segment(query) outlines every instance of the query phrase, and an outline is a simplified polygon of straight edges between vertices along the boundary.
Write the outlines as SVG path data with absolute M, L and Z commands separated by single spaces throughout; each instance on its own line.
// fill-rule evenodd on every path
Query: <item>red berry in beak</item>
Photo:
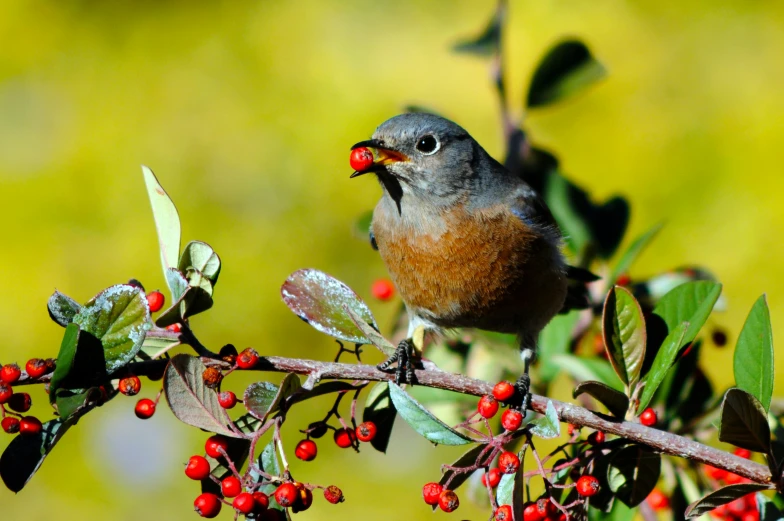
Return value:
M 363 147 L 352 150 L 350 157 L 350 164 L 351 168 L 358 172 L 362 172 L 371 166 L 374 162 L 373 154 L 370 149 Z

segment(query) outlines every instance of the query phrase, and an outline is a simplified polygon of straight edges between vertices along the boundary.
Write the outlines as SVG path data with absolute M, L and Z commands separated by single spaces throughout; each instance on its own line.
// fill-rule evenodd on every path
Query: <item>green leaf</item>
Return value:
M 176 302 L 180 300 L 183 294 L 185 293 L 189 286 L 188 279 L 176 268 L 169 268 L 165 270 L 165 277 L 172 294 L 172 301 Z
M 187 278 L 182 276 L 177 270 L 169 270 L 169 281 L 174 287 L 173 291 L 181 291 L 183 279 L 186 284 L 184 290 L 172 306 L 161 314 L 155 322 L 158 327 L 164 327 L 181 321 L 211 308 L 213 304 L 213 288 L 211 280 L 192 269 L 188 271 Z
M 685 513 L 687 519 L 698 517 L 720 506 L 751 493 L 774 488 L 774 486 L 769 484 L 747 483 L 730 485 L 726 486 L 714 491 L 688 506 Z
M 541 416 L 529 423 L 531 433 L 539 437 L 547 439 L 554 438 L 560 436 L 560 424 L 557 412 L 551 400 L 548 400 L 545 415 Z
M 499 52 L 504 10 L 500 8 L 496 10 L 493 17 L 482 32 L 476 37 L 464 40 L 457 43 L 453 46 L 453 52 L 466 53 L 482 56 L 490 56 Z
M 48 301 L 47 306 L 50 317 L 55 322 L 63 327 L 65 327 L 72 322 L 74 317 L 82 307 L 74 300 L 56 290 Z
M 202 375 L 206 367 L 199 358 L 185 354 L 179 354 L 172 358 L 165 371 L 163 383 L 166 398 L 173 413 L 182 422 L 208 431 L 231 437 L 240 437 L 227 426 L 230 420 L 225 410 L 219 405 L 216 391 L 205 386 Z
M 759 521 L 784 521 L 784 514 L 776 507 L 774 503 L 761 493 L 757 492 L 755 495 L 756 502 L 759 513 Z
M 194 270 L 210 280 L 213 286 L 216 284 L 221 268 L 221 262 L 219 257 L 212 247 L 206 243 L 199 241 L 191 241 L 185 247 L 180 258 L 178 267 L 180 272 L 187 274 L 189 271 Z
M 607 280 L 609 285 L 615 284 L 619 276 L 627 272 L 631 266 L 640 254 L 648 245 L 661 229 L 663 225 L 659 223 L 634 240 L 624 252 L 619 260 L 612 270 L 610 275 Z
M 682 341 L 684 345 L 693 341 L 706 321 L 719 297 L 722 288 L 721 284 L 708 281 L 693 281 L 684 283 L 674 288 L 661 298 L 654 308 L 652 317 L 648 320 L 650 346 L 660 345 L 669 333 L 685 322 L 689 324 Z
M 377 433 L 373 440 L 371 440 L 371 445 L 380 452 L 385 453 L 387 449 L 397 412 L 391 400 L 389 386 L 383 382 L 379 382 L 372 387 L 367 396 L 363 413 L 363 421 L 373 421 L 376 425 L 377 429 Z
M 619 377 L 631 390 L 639 379 L 645 357 L 646 343 L 646 334 L 645 323 L 640 306 L 630 291 L 622 287 L 616 286 L 609 291 L 605 301 L 602 322 L 602 328 L 605 346 L 614 369 Z
M 345 310 L 345 306 L 350 308 L 358 317 L 378 330 L 374 317 L 365 303 L 347 285 L 320 271 L 312 269 L 304 269 L 295 272 L 286 280 L 281 289 L 283 301 L 292 311 L 316 329 L 333 337 L 352 343 L 368 344 L 372 342 L 357 327 Z
M 569 354 L 553 356 L 553 361 L 560 366 L 562 371 L 564 371 L 577 381 L 581 381 L 596 380 L 612 388 L 620 391 L 623 390 L 623 386 L 618 379 L 610 363 L 603 359 L 582 357 Z
M 21 491 L 40 467 L 47 456 L 69 428 L 75 424 L 75 420 L 66 421 L 62 419 L 56 419 L 44 423 L 40 434 L 33 436 L 17 435 L 6 448 L 0 459 L 0 476 L 8 489 L 15 493 Z
M 586 45 L 578 40 L 567 40 L 559 43 L 549 50 L 535 70 L 528 92 L 526 104 L 530 108 L 543 106 L 556 102 L 577 92 L 607 75 L 603 65 L 595 59 Z
M 771 435 L 766 412 L 756 397 L 738 388 L 730 388 L 725 395 L 721 407 L 721 416 L 719 440 L 728 443 L 753 451 L 766 454 L 770 452 Z
M 586 381 L 577 385 L 573 391 L 573 397 L 576 398 L 581 394 L 586 393 L 593 397 L 603 405 L 615 416 L 620 419 L 624 418 L 629 407 L 629 398 L 623 393 L 597 381 Z
M 770 315 L 765 295 L 762 295 L 754 304 L 747 318 L 743 328 L 738 338 L 734 355 L 734 374 L 737 387 L 748 392 L 757 398 L 766 412 L 769 408 L 773 390 L 774 376 L 774 353 Z
M 400 416 L 418 433 L 433 443 L 444 445 L 461 445 L 471 443 L 475 441 L 445 424 L 438 419 L 423 406 L 412 398 L 396 384 L 388 382 L 390 397 Z
M 66 420 L 77 414 L 81 415 L 100 404 L 103 399 L 103 392 L 97 387 L 92 387 L 88 389 L 59 389 L 56 394 L 55 401 L 55 405 L 58 413 L 62 419 Z
M 637 410 L 639 414 L 648 406 L 658 388 L 664 380 L 669 371 L 673 365 L 683 344 L 683 340 L 687 331 L 690 326 L 690 322 L 684 322 L 671 331 L 665 339 L 658 351 L 650 369 L 645 378 L 645 386 L 640 399 L 640 403 Z
M 271 414 L 279 410 L 283 401 L 301 389 L 301 385 L 299 377 L 292 373 L 288 373 L 279 387 L 267 382 L 258 382 L 250 384 L 246 389 L 244 397 L 244 402 L 247 409 L 251 415 L 264 421 Z
M 556 355 L 567 354 L 572 340 L 572 335 L 580 315 L 580 311 L 574 310 L 564 315 L 557 315 L 549 322 L 540 335 L 539 342 L 539 360 L 541 360 L 539 370 L 540 379 L 545 382 L 549 382 L 557 376 L 561 369 L 552 359 Z
M 89 333 L 101 341 L 103 346 L 106 370 L 111 373 L 121 368 L 133 359 L 140 349 L 144 341 L 147 332 L 151 327 L 149 307 L 144 292 L 138 287 L 127 285 L 115 285 L 103 291 L 83 306 L 73 319 L 83 332 Z
M 364 336 L 367 341 L 366 344 L 371 344 L 376 347 L 387 356 L 391 356 L 396 352 L 396 347 L 376 330 L 374 326 L 366 321 L 350 307 L 346 305 L 343 309 L 357 328 Z
M 258 462 L 260 467 L 268 474 L 275 476 L 281 476 L 281 470 L 279 464 L 274 441 L 270 441 L 264 448 Z M 277 487 L 274 483 L 269 483 L 258 489 L 269 496 L 269 504 L 268 508 L 282 511 L 288 516 L 286 509 L 280 506 L 275 499 L 274 494 Z
M 640 504 L 650 493 L 654 488 L 659 478 L 661 467 L 661 456 L 646 447 L 638 445 L 631 445 L 616 452 L 610 461 L 607 475 L 610 488 L 623 503 L 630 507 L 634 507 Z
M 80 335 L 80 329 L 77 323 L 69 323 L 66 327 L 58 354 L 55 369 L 52 375 L 49 388 L 50 403 L 54 403 L 57 391 L 63 382 L 71 371 L 73 367 Z
M 148 167 L 142 166 L 146 186 L 151 205 L 158 235 L 162 266 L 165 276 L 168 268 L 172 268 L 177 266 L 179 255 L 181 228 L 178 213 L 174 204 L 153 173 Z M 174 293 L 170 284 L 169 289 Z
M 576 254 L 582 252 L 584 248 L 592 239 L 592 235 L 586 219 L 577 209 L 574 203 L 575 193 L 580 191 L 558 171 L 551 171 L 545 180 L 544 199 L 562 231 L 566 242 L 572 252 Z

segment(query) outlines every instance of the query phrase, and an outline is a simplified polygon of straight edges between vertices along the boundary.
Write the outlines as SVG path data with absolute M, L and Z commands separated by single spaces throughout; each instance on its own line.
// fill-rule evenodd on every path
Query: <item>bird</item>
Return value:
M 387 372 L 396 362 L 395 381 L 413 383 L 417 353 L 414 338 L 417 331 L 439 334 L 458 327 L 516 334 L 525 371 L 515 383 L 523 411 L 530 400 L 530 365 L 535 359 L 538 334 L 557 313 L 575 307 L 585 307 L 586 292 L 570 282 L 570 276 L 583 273 L 567 264 L 562 251 L 563 238 L 556 221 L 541 196 L 524 181 L 490 156 L 466 130 L 448 119 L 428 113 L 404 113 L 391 118 L 378 126 L 370 139 L 352 145 L 352 178 L 373 173 L 381 185 L 382 195 L 374 209 L 369 242 L 377 249 L 404 303 L 409 317 L 408 334 L 390 358 L 377 366 Z

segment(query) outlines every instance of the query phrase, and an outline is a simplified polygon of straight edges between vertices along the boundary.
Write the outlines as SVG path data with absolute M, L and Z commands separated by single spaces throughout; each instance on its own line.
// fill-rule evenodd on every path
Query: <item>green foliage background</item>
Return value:
M 493 10 L 492 2 L 365 2 L 47 1 L 19 0 L 0 4 L 0 218 L 4 222 L 0 311 L 0 362 L 55 355 L 63 331 L 48 319 L 44 303 L 55 287 L 81 301 L 112 284 L 137 276 L 150 289 L 163 286 L 153 222 L 138 164 L 150 164 L 179 207 L 186 239 L 210 242 L 225 262 L 213 310 L 193 320 L 205 343 L 251 345 L 264 353 L 330 359 L 334 352 L 330 339 L 303 325 L 279 300 L 279 286 L 291 271 L 316 266 L 346 282 L 367 298 L 371 281 L 386 272 L 371 248 L 351 236 L 354 218 L 374 205 L 380 189 L 368 179 L 349 181 L 348 146 L 371 135 L 374 127 L 410 102 L 426 106 L 461 123 L 494 155 L 502 150 L 497 104 L 484 61 L 448 52 L 457 38 L 475 34 Z M 611 72 L 608 79 L 585 94 L 527 116 L 526 125 L 536 143 L 557 152 L 569 176 L 602 199 L 618 191 L 632 202 L 631 238 L 661 220 L 667 225 L 631 274 L 640 277 L 686 263 L 704 264 L 723 282 L 729 311 L 710 320 L 729 327 L 731 347 L 753 301 L 768 291 L 774 333 L 784 331 L 784 278 L 781 274 L 784 186 L 781 163 L 784 68 L 784 6 L 775 2 L 513 1 L 505 40 L 512 101 L 518 106 L 535 62 L 554 41 L 567 34 L 582 37 Z M 79 423 L 18 498 L 0 489 L 4 518 L 96 519 L 110 515 L 115 519 L 197 519 L 189 510 L 197 487 L 182 476 L 182 464 L 200 448 L 205 436 L 176 422 L 165 409 L 148 423 L 135 420 L 132 399 L 117 399 Z M 419 500 L 421 483 L 438 478 L 438 466 L 460 450 L 433 448 L 402 425 L 386 458 L 367 449 L 360 456 L 338 451 L 325 439 L 315 464 L 292 464 L 298 479 L 342 486 L 349 500 L 336 508 L 319 499 L 302 519 L 356 519 L 371 512 L 376 519 L 430 519 L 431 513 Z M 708 370 L 720 387 L 731 384 L 731 348 L 707 347 Z M 395 305 L 371 303 L 382 324 L 388 323 Z M 35 412 L 48 418 L 45 396 L 37 389 Z M 466 501 L 459 518 L 486 516 Z M 304 427 L 322 408 L 289 423 Z M 292 448 L 298 437 L 289 424 L 287 439 Z M 229 380 L 238 392 L 248 380 Z M 152 384 L 142 394 L 155 396 Z

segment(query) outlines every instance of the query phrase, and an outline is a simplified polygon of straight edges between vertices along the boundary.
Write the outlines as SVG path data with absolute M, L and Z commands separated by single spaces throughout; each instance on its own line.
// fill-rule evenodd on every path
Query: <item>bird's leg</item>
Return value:
M 520 410 L 524 415 L 530 403 L 531 399 L 529 369 L 535 355 L 535 350 L 529 347 L 522 347 L 521 354 L 524 364 L 524 372 L 518 379 L 515 384 L 517 395 L 521 398 L 520 406 Z
M 399 343 L 394 354 L 385 361 L 376 367 L 382 371 L 387 371 L 392 364 L 398 362 L 395 371 L 395 382 L 399 385 L 403 383 L 413 383 L 414 379 L 415 357 L 414 352 L 415 348 L 413 339 L 405 339 Z

